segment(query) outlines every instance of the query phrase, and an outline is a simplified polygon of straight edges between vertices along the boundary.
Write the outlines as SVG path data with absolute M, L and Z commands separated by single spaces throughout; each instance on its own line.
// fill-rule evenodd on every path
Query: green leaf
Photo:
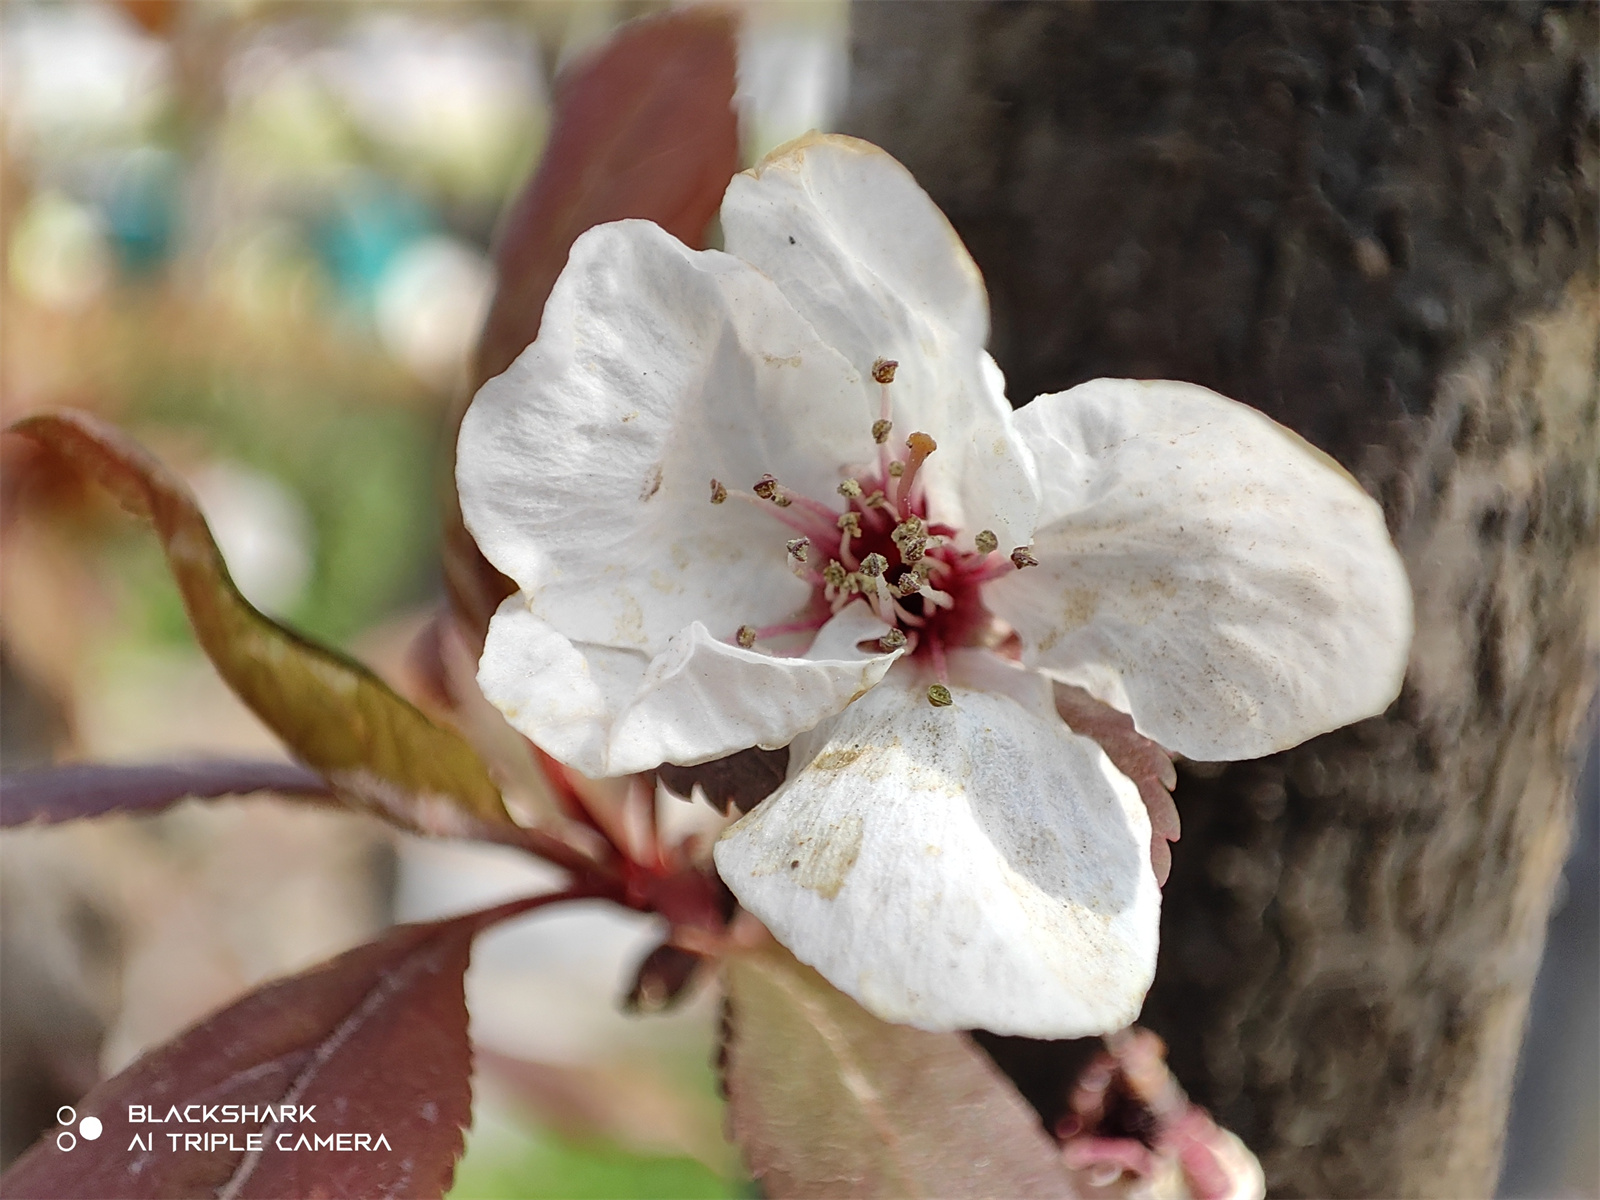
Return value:
M 124 507 L 154 524 L 198 641 L 230 688 L 308 765 L 327 777 L 339 792 L 403 828 L 438 835 L 496 837 L 516 830 L 483 763 L 464 739 L 435 724 L 355 660 L 311 642 L 258 612 L 239 593 L 192 494 L 180 479 L 114 426 L 82 412 L 64 411 L 27 418 L 11 428 L 53 450 L 107 488 Z
M 990 1059 L 965 1034 L 927 1032 L 878 1020 L 775 943 L 761 950 L 729 957 L 725 969 L 728 1003 L 723 1066 L 731 1132 L 768 1197 L 991 1197 L 1068 1198 L 1074 1193 L 1057 1149 L 1028 1105 Z

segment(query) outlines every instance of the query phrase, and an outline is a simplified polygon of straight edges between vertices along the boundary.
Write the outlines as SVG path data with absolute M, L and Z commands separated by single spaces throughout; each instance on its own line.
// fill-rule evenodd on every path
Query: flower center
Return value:
M 794 620 L 762 628 L 742 625 L 731 640 L 748 649 L 759 642 L 813 633 L 849 603 L 864 602 L 891 628 L 878 642 L 885 652 L 907 647 L 908 655 L 928 662 L 940 682 L 928 688 L 931 704 L 949 704 L 946 649 L 987 643 L 997 623 L 980 598 L 983 583 L 1035 562 L 1027 546 L 1016 548 L 1008 558 L 998 553 L 998 537 L 987 529 L 976 534 L 972 551 L 956 546 L 957 528 L 930 520 L 919 472 L 938 444 L 925 432 L 913 432 L 903 441 L 903 455 L 892 457 L 889 391 L 897 364 L 880 358 L 871 371 L 882 390 L 881 414 L 870 429 L 877 448 L 877 465 L 838 484 L 843 512 L 787 488 L 766 474 L 747 493 L 731 492 L 719 481 L 711 480 L 711 503 L 720 504 L 731 498 L 756 503 L 797 534 L 784 544 L 790 569 L 813 586 L 812 598 Z

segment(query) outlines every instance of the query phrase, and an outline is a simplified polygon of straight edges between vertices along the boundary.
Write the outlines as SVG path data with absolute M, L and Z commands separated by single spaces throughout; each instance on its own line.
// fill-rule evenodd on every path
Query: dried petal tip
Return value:
M 876 444 L 882 445 L 886 443 L 892 428 L 892 422 L 887 419 L 879 419 L 872 424 L 872 435 Z
M 852 499 L 861 497 L 863 491 L 859 482 L 852 478 L 847 478 L 838 485 L 837 490 L 841 496 Z
M 713 479 L 710 482 L 710 501 L 714 504 L 722 504 L 726 499 L 728 494 L 725 486 L 719 480 Z
M 1032 552 L 1031 547 L 1024 546 L 1015 548 L 1011 553 L 1010 558 L 1015 567 L 1019 569 L 1026 567 L 1038 565 L 1038 560 Z
M 747 624 L 739 627 L 736 633 L 736 642 L 741 648 L 748 649 L 753 647 L 757 639 L 757 630 L 752 626 Z
M 873 379 L 880 384 L 887 385 L 893 383 L 898 365 L 898 361 L 880 358 L 874 362 L 871 372 Z
M 878 643 L 881 650 L 888 653 L 906 646 L 907 638 L 904 632 L 897 628 L 890 630 L 880 638 Z
M 929 686 L 927 690 L 927 697 L 930 704 L 936 707 L 944 707 L 953 705 L 953 697 L 947 686 L 936 683 Z
M 986 554 L 994 552 L 998 546 L 998 538 L 994 532 L 986 529 L 979 532 L 975 538 L 975 548 L 979 553 Z
M 808 537 L 799 537 L 786 542 L 786 549 L 788 553 L 799 561 L 803 563 L 807 560 L 807 552 L 811 543 Z
M 862 560 L 860 569 L 862 574 L 871 578 L 879 577 L 887 570 L 888 564 L 886 558 L 880 553 L 870 553 Z

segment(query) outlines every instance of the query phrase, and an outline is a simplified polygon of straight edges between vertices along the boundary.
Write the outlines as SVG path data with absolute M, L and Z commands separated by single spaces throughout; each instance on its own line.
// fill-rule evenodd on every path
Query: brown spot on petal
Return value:
M 864 822 L 858 814 L 846 814 L 808 855 L 791 861 L 792 877 L 801 885 L 830 900 L 837 896 L 859 856 L 864 836 Z M 794 860 L 800 864 L 796 869 L 793 865 Z

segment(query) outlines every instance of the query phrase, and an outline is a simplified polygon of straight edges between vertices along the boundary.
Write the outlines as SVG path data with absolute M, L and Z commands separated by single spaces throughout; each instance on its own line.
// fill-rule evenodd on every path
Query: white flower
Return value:
M 1052 681 L 1075 684 L 1132 716 L 1140 733 L 1200 760 L 1257 757 L 1382 710 L 1398 692 L 1410 637 L 1410 589 L 1377 507 L 1332 460 L 1253 410 L 1188 383 L 1098 380 L 1011 410 L 986 351 L 987 303 L 980 276 L 948 223 L 900 164 L 866 142 L 810 136 L 733 180 L 721 211 L 728 252 L 691 251 L 649 222 L 597 226 L 578 240 L 547 304 L 539 339 L 477 395 L 462 427 L 458 479 L 466 521 L 488 558 L 521 587 L 492 620 L 478 680 L 512 724 L 557 758 L 593 776 L 702 762 L 751 746 L 792 746 L 787 783 L 722 836 L 715 860 L 730 889 L 797 955 L 885 1020 L 1063 1038 L 1131 1023 L 1154 971 L 1160 895 L 1149 860 L 1150 823 L 1133 784 L 1056 715 Z

